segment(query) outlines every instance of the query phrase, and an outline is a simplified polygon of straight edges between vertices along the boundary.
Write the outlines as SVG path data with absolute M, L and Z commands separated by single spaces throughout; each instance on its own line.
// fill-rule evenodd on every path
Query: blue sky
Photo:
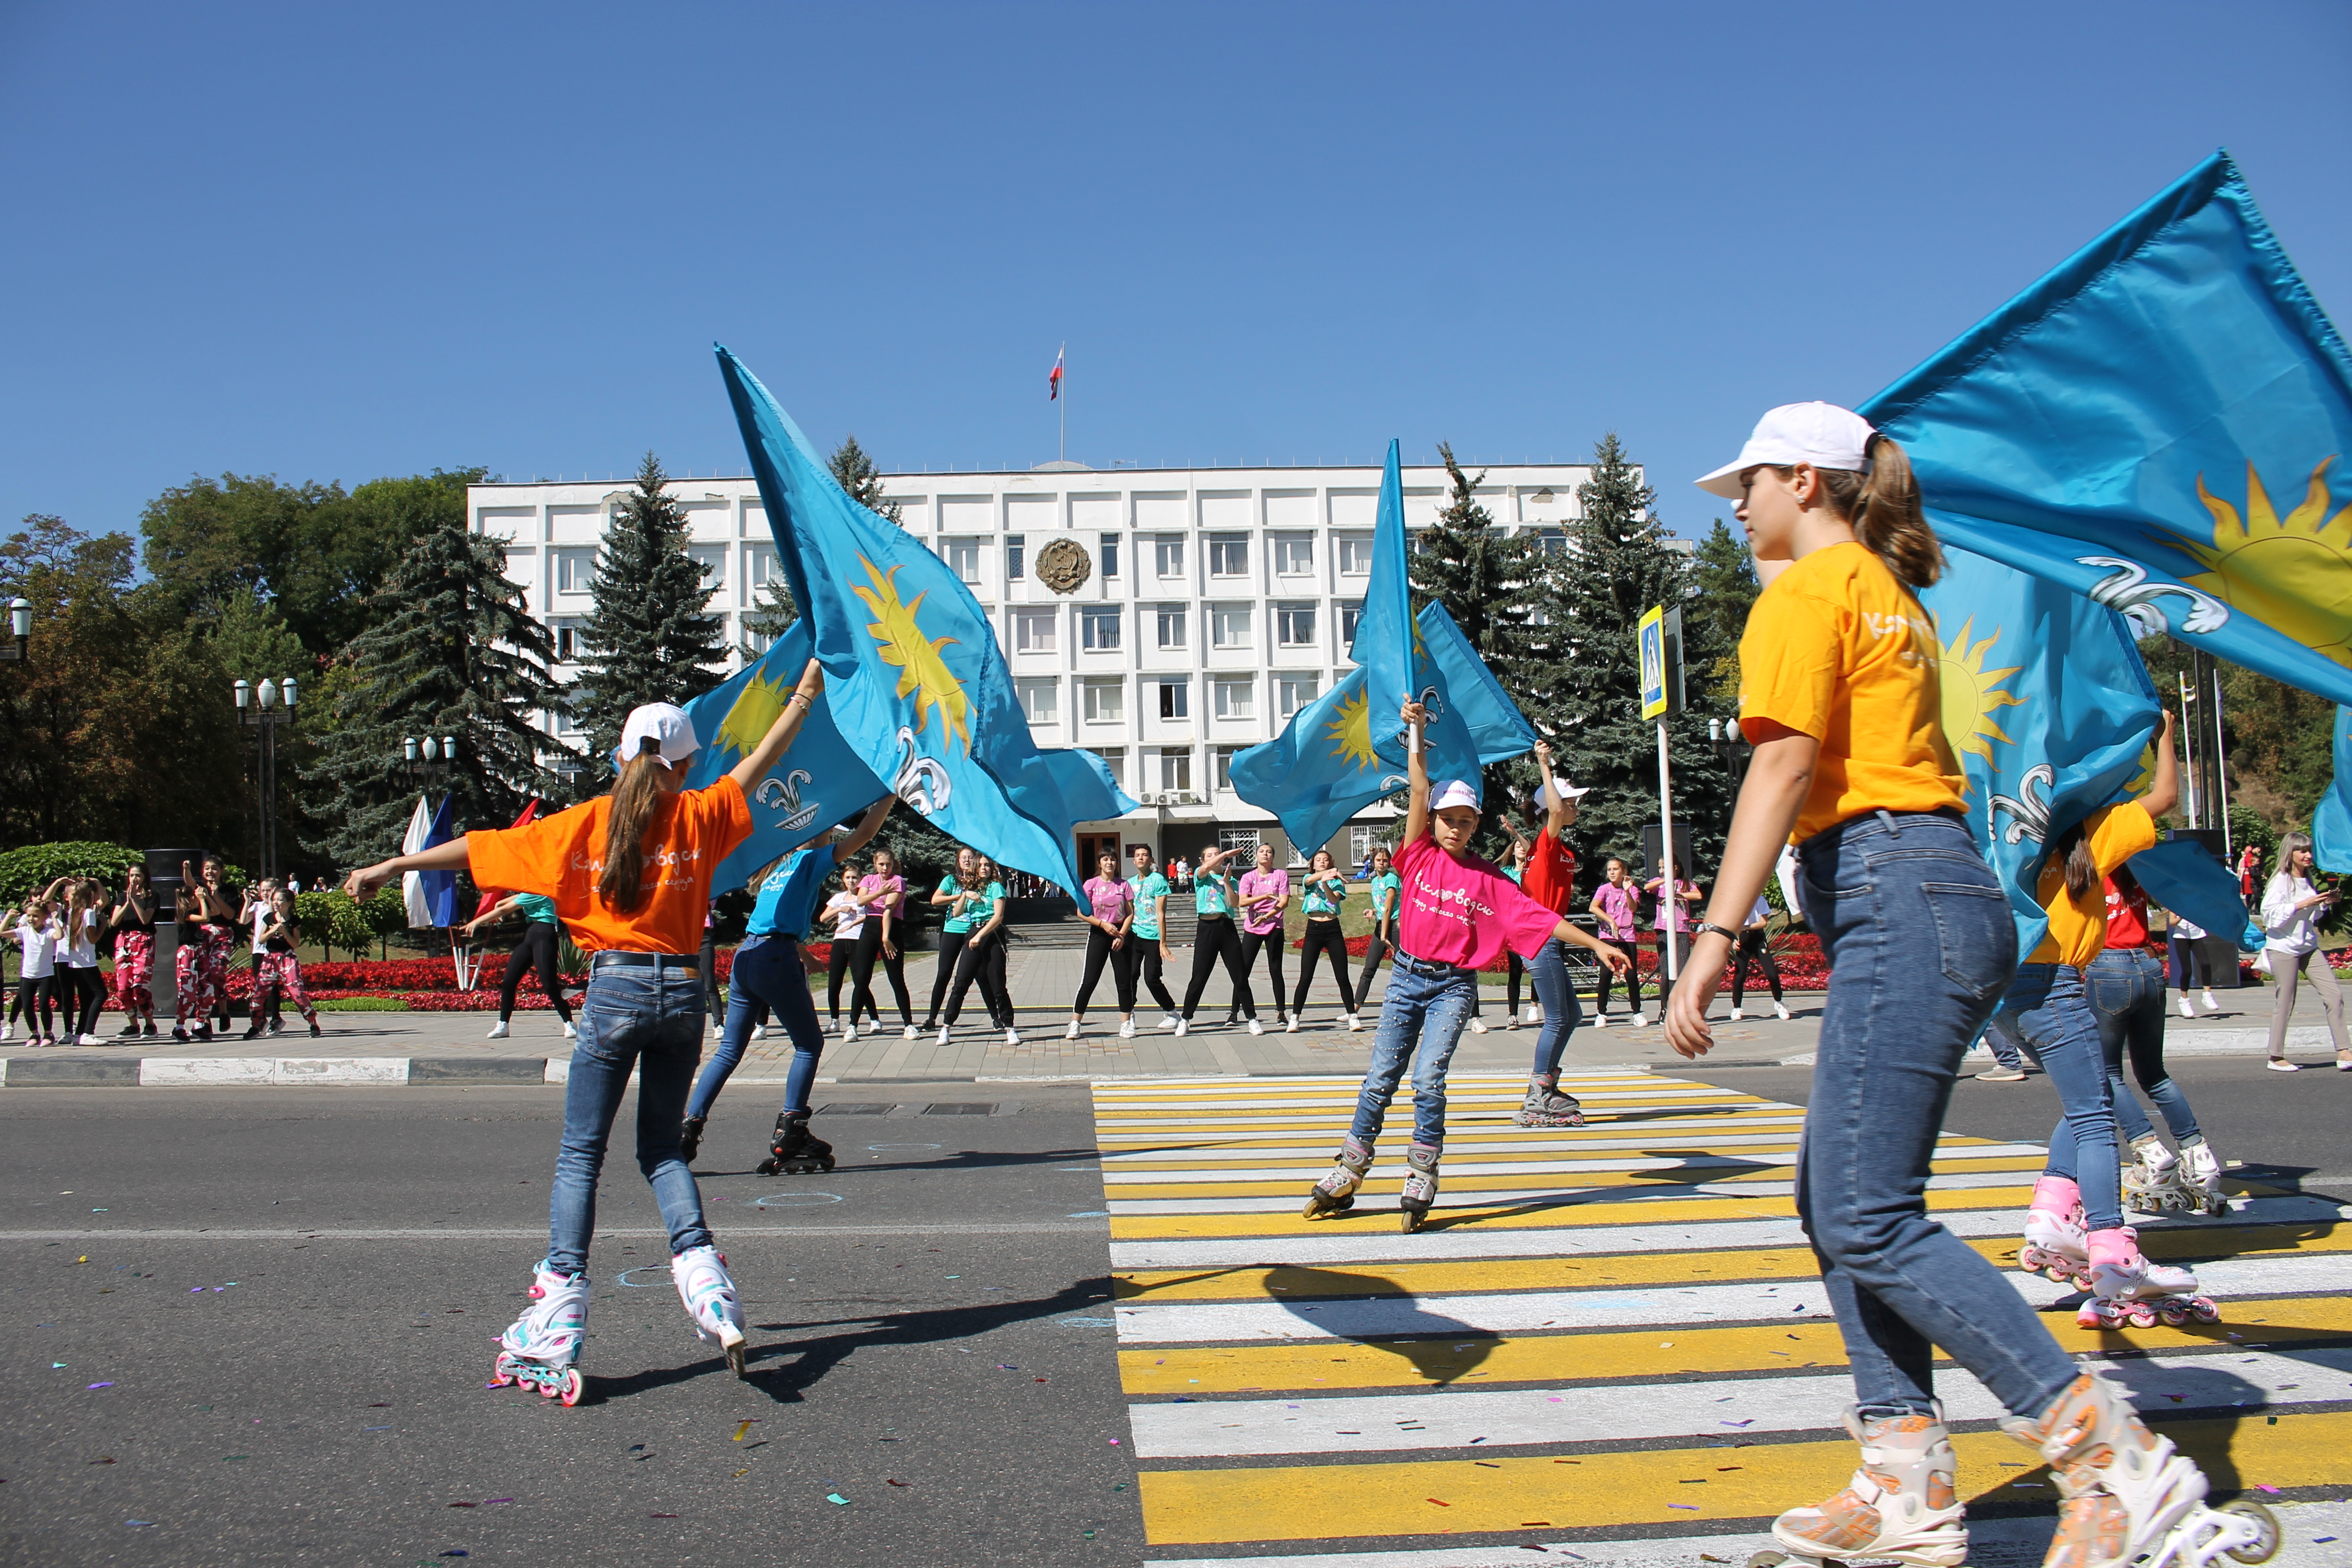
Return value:
M 852 430 L 887 468 L 1026 466 L 1055 456 L 1045 376 L 1059 342 L 1070 342 L 1071 456 L 1092 464 L 1373 459 L 1392 434 L 1421 461 L 1442 437 L 1470 459 L 1580 458 L 1612 427 L 1650 470 L 1670 524 L 1698 529 L 1721 509 L 1686 480 L 1729 457 L 1764 406 L 1806 396 L 1855 403 L 1948 341 L 2220 144 L 2227 144 L 2322 303 L 2351 312 L 2352 7 L 2335 3 L 2189 5 L 814 6 L 42 5 L 0 0 L 0 525 L 45 510 L 87 529 L 132 528 L 146 499 L 199 471 L 344 480 L 478 463 L 516 479 L 626 471 L 649 447 L 677 474 L 743 469 L 709 342 L 728 342 L 821 442 Z

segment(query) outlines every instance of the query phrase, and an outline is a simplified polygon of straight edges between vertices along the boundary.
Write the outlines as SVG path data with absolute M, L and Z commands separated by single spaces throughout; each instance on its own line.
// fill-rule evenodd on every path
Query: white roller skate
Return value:
M 2093 1374 L 2082 1374 L 2039 1419 L 2010 1418 L 2001 1426 L 2042 1457 L 2063 1498 L 2057 1529 L 2044 1561 L 2045 1568 L 2117 1568 L 2145 1561 L 2144 1568 L 2213 1568 L 2225 1556 L 2240 1563 L 2263 1563 L 2275 1554 L 2282 1536 L 2276 1518 L 2262 1505 L 2240 1500 L 2217 1510 L 2205 1506 L 2208 1480 L 2196 1465 L 2178 1453 L 2171 1439 L 2151 1433 L 2119 1391 Z
M 673 1277 L 681 1300 L 696 1323 L 698 1337 L 724 1350 L 731 1371 L 739 1377 L 745 1375 L 745 1334 L 741 1310 L 734 1284 L 725 1267 L 724 1259 L 712 1246 L 703 1245 L 677 1255 L 672 1259 Z
M 2041 1273 L 2054 1282 L 2070 1283 L 2079 1289 L 2089 1289 L 2089 1259 L 2082 1221 L 2083 1215 L 2078 1184 L 2070 1179 L 2045 1175 L 2037 1181 L 2024 1228 L 2024 1239 L 2019 1254 L 2019 1267 L 2027 1273 Z
M 528 1293 L 533 1302 L 496 1342 L 501 1347 L 494 1364 L 492 1387 L 519 1384 L 568 1406 L 577 1405 L 585 1384 L 575 1365 L 590 1298 L 590 1281 L 585 1272 L 567 1277 L 551 1270 L 544 1258 L 534 1269 L 534 1281 Z
M 2230 1211 L 2221 1185 L 2221 1163 L 2200 1134 L 2181 1142 L 2182 1184 L 2193 1203 L 2193 1210 L 2210 1217 L 2223 1215 Z
M 2122 1206 L 2129 1212 L 2153 1215 L 2192 1206 L 2185 1183 L 2180 1179 L 2181 1161 L 2152 1131 L 2131 1142 L 2132 1161 L 2121 1168 Z
M 1371 1148 L 1350 1138 L 1345 1141 L 1336 1157 L 1333 1168 L 1312 1187 L 1302 1213 L 1305 1218 L 1313 1219 L 1334 1214 L 1347 1213 L 1353 1205 L 1355 1194 L 1362 1184 L 1373 1158 Z
M 1441 1151 L 1438 1147 L 1416 1142 L 1408 1150 L 1406 1176 L 1400 1195 L 1401 1229 L 1409 1234 L 1422 1228 L 1439 1192 L 1439 1163 Z
M 1956 1460 L 1937 1404 L 1935 1415 L 1912 1413 L 1865 1418 L 1860 1405 L 1848 1408 L 1844 1425 L 1862 1447 L 1862 1461 L 1845 1489 L 1820 1506 L 1793 1509 L 1776 1519 L 1771 1532 L 1782 1552 L 1763 1552 L 1751 1558 L 1748 1568 L 1766 1568 L 1790 1562 L 1815 1564 L 1850 1559 L 1892 1561 L 1931 1568 L 1958 1568 L 1969 1553 L 1964 1507 L 1956 1490 Z
M 1556 1081 L 1532 1077 L 1528 1085 L 1523 1103 L 1513 1118 L 1515 1124 L 1523 1127 L 1548 1127 L 1580 1128 L 1586 1125 L 1579 1100 L 1558 1090 Z
M 2191 1271 L 2149 1261 L 2137 1247 L 2137 1232 L 2127 1226 L 2090 1232 L 2087 1240 L 2091 1297 L 2078 1310 L 2077 1324 L 2084 1328 L 2116 1329 L 2126 1323 L 2146 1329 L 2160 1322 L 2176 1328 L 2189 1321 L 2212 1322 L 2220 1321 L 2218 1306 L 2208 1297 L 2197 1295 L 2198 1280 Z

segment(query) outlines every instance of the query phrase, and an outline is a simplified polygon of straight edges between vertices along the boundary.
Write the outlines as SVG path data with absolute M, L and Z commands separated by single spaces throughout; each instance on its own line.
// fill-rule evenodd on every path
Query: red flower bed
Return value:
M 301 969 L 306 987 L 315 991 L 357 994 L 383 994 L 458 991 L 454 963 L 449 957 L 393 961 L 309 962 Z M 476 967 L 476 986 L 497 990 L 503 978 L 508 955 L 502 952 L 483 953 Z M 730 976 L 732 950 L 723 948 L 716 953 L 715 967 L 722 984 Z M 521 988 L 526 994 L 539 990 L 539 977 L 535 969 Z M 241 976 L 249 987 L 250 971 L 238 970 L 230 975 L 233 988 Z M 584 983 L 584 976 L 566 976 L 574 985 Z

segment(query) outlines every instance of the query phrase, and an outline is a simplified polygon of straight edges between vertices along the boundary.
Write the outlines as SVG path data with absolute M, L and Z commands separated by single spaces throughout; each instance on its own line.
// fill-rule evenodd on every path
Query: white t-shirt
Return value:
M 68 967 L 96 968 L 98 963 L 95 936 L 99 917 L 94 909 L 82 911 L 79 925 L 79 929 L 66 944 L 63 961 Z
M 835 921 L 833 938 L 835 942 L 852 942 L 859 936 L 866 920 L 865 906 L 859 902 L 854 894 L 845 889 L 834 895 L 825 907 L 825 913 Z
M 58 930 L 54 921 L 38 928 L 26 921 L 19 923 L 16 931 L 23 953 L 22 977 L 28 980 L 49 978 L 54 973 Z
M 275 921 L 268 906 L 256 905 L 250 914 L 252 931 L 250 949 L 252 954 L 257 956 L 266 954 L 268 950 L 264 940 L 264 932 Z

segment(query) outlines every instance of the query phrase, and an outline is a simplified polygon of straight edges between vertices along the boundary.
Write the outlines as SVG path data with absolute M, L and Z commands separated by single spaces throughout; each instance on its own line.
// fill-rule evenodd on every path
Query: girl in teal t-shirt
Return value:
M 1370 858 L 1372 873 L 1368 883 L 1371 902 L 1372 928 L 1366 954 L 1357 980 L 1354 1009 L 1348 1023 L 1349 1030 L 1361 1030 L 1360 1014 L 1370 990 L 1377 967 L 1395 943 L 1402 879 L 1393 868 L 1390 852 L 1385 847 L 1373 849 Z
M 1192 971 L 1177 1028 L 1179 1036 L 1185 1034 L 1210 977 L 1222 960 L 1231 981 L 1235 1006 L 1246 1016 L 1251 1035 L 1263 1035 L 1244 961 L 1242 941 L 1232 913 L 1232 876 L 1226 866 L 1242 849 L 1211 848 L 1204 850 L 1194 876 L 1194 891 L 1197 930 Z
M 1173 1029 L 1181 1023 L 1175 1001 L 1165 985 L 1162 966 L 1169 956 L 1162 921 L 1163 901 L 1173 896 L 1170 879 L 1157 868 L 1152 850 L 1139 844 L 1132 850 L 1135 912 L 1129 933 L 1139 984 L 1163 1009 L 1162 1029 Z
M 976 918 L 971 907 L 976 896 L 964 891 L 975 874 L 977 853 L 966 846 L 958 849 L 955 872 L 943 879 L 929 900 L 931 906 L 946 908 L 929 1014 L 921 1027 L 926 1033 L 937 1028 L 942 1003 Z
M 954 977 L 939 1028 L 938 1045 L 945 1047 L 971 987 L 976 980 L 993 1022 L 1003 1030 L 1007 1046 L 1020 1044 L 1006 984 L 1004 925 L 1009 894 L 993 861 L 980 854 L 957 894 L 967 920 L 973 923 L 955 963 Z
M 519 985 L 525 975 L 535 972 L 540 984 L 558 1015 L 565 1038 L 576 1037 L 576 1032 L 557 970 L 557 941 L 561 928 L 552 900 L 539 894 L 509 893 L 461 929 L 469 941 L 481 927 L 500 922 L 510 915 L 520 915 L 524 921 L 515 947 L 508 954 L 500 987 L 500 1013 L 488 1037 L 496 1039 L 509 1037 Z
M 1291 1001 L 1290 1018 L 1294 1027 L 1298 1024 L 1318 954 L 1328 953 L 1337 978 L 1341 1006 L 1354 1021 L 1353 993 L 1348 972 L 1346 948 L 1340 914 L 1347 893 L 1347 879 L 1328 850 L 1318 850 L 1303 880 L 1302 910 L 1306 917 L 1300 970 Z

